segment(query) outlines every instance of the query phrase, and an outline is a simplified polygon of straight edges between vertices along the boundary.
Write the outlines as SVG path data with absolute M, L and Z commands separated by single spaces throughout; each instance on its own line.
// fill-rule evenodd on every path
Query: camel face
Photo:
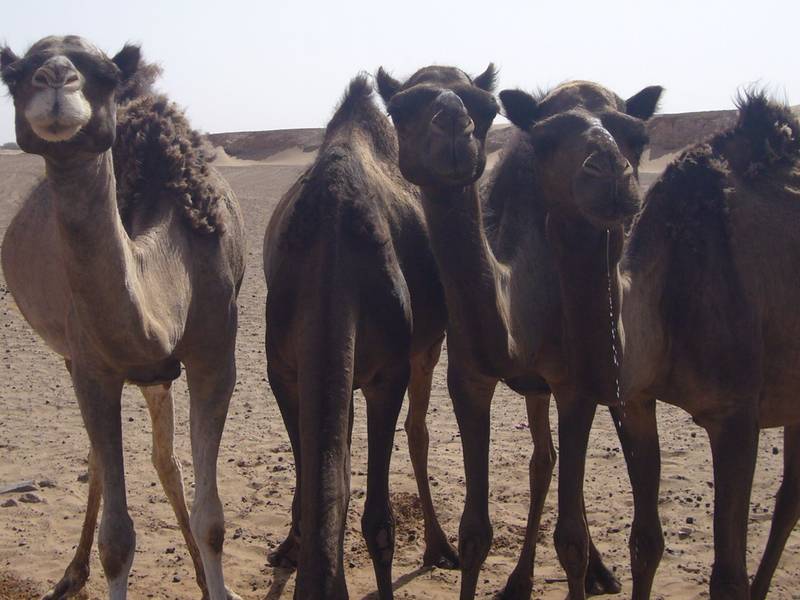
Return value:
M 473 80 L 460 70 L 450 67 L 427 67 L 417 72 L 404 84 L 394 81 L 382 70 L 378 74 L 379 86 L 397 131 L 399 144 L 399 166 L 405 178 L 418 185 L 428 185 L 445 181 L 452 185 L 468 185 L 477 180 L 483 172 L 486 160 L 485 143 L 487 132 L 498 110 L 498 105 L 491 92 L 495 70 L 490 66 L 487 72 Z
M 579 83 L 558 88 L 540 100 L 518 90 L 504 90 L 500 96 L 509 119 L 528 133 L 537 161 L 536 170 L 554 202 L 554 208 L 568 214 L 578 214 L 598 228 L 606 229 L 625 222 L 638 212 L 640 201 L 637 183 L 639 159 L 648 140 L 643 119 L 620 110 L 626 103 L 597 84 Z M 652 103 L 651 115 L 660 92 Z
M 54 37 L 41 39 L 20 59 L 7 47 L 0 54 L 1 77 L 8 87 L 15 103 L 17 140 L 22 150 L 43 155 L 62 154 L 79 150 L 99 153 L 105 151 L 113 144 L 115 129 L 115 93 L 120 83 L 135 71 L 139 61 L 139 49 L 129 45 L 112 59 L 78 36 Z

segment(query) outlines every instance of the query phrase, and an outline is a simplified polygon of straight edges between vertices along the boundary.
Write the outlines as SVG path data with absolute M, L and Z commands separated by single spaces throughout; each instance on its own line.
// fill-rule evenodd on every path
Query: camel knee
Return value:
M 132 521 L 127 513 L 120 515 L 108 515 L 104 513 L 98 536 L 98 546 L 101 564 L 108 580 L 115 580 L 122 576 L 126 576 L 130 569 L 134 556 L 136 543 L 134 527 Z
M 631 560 L 631 569 L 634 576 L 654 573 L 661 559 L 664 549 L 664 538 L 659 518 L 645 522 L 634 519 L 629 540 L 629 545 Z
M 459 559 L 462 569 L 469 571 L 480 567 L 487 557 L 493 538 L 493 530 L 487 514 L 479 519 L 472 518 L 465 515 L 462 519 L 459 531 Z
M 224 518 L 221 504 L 218 500 L 214 501 L 210 500 L 200 503 L 196 499 L 190 517 L 191 532 L 200 548 L 210 549 L 216 555 L 221 554 L 225 536 Z
M 361 523 L 363 536 L 371 556 L 375 560 L 383 564 L 391 564 L 393 556 L 395 541 L 395 524 L 393 516 L 388 506 L 381 510 L 365 506 L 364 512 Z
M 151 462 L 162 480 L 177 480 L 182 482 L 182 471 L 180 463 L 174 455 L 171 450 L 167 450 L 154 447 L 151 456 Z
M 559 517 L 554 534 L 554 543 L 560 563 L 569 576 L 585 573 L 588 564 L 589 548 L 589 538 L 585 522 L 580 518 L 575 519 Z
M 542 449 L 542 450 L 535 448 L 529 464 L 529 469 L 531 477 L 538 473 L 541 474 L 546 474 L 549 479 L 552 475 L 557 460 L 557 456 L 554 449 L 550 448 L 546 450 Z

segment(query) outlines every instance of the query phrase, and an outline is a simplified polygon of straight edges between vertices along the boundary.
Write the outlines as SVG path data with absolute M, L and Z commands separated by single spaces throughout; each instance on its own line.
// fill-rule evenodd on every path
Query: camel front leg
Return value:
M 524 542 L 517 565 L 510 576 L 500 597 L 504 600 L 528 600 L 532 594 L 536 545 L 538 540 L 541 517 L 551 481 L 556 459 L 556 454 L 552 441 L 549 416 L 550 392 L 538 394 L 529 394 L 525 396 L 528 418 L 534 449 L 529 466 L 530 490 L 531 498 Z
M 395 524 L 389 497 L 389 472 L 395 429 L 409 379 L 409 368 L 407 364 L 390 371 L 384 371 L 375 376 L 375 381 L 363 387 L 363 391 L 367 405 L 368 433 L 368 470 L 367 493 L 361 522 L 363 535 L 374 566 L 380 600 L 389 600 L 393 597 L 392 582 L 392 565 L 395 537 Z
M 584 520 L 587 522 L 587 532 L 589 536 L 589 552 L 586 577 L 584 587 L 587 595 L 593 595 L 616 594 L 621 591 L 621 584 L 610 569 L 604 563 L 602 557 L 595 545 L 591 536 L 591 532 L 588 528 L 588 517 L 586 516 L 585 499 L 583 499 Z
M 99 469 L 102 486 L 103 508 L 98 539 L 100 559 L 107 580 L 110 600 L 124 600 L 127 595 L 127 582 L 135 551 L 135 534 L 132 521 L 128 513 L 124 472 L 121 421 L 121 394 L 123 382 L 122 378 L 76 359 L 72 364 L 71 373 L 74 387 L 85 425 Z
M 784 474 L 782 483 L 777 495 L 774 513 L 768 541 L 756 575 L 752 583 L 751 594 L 751 600 L 763 600 L 767 595 L 772 578 L 777 567 L 782 553 L 789 536 L 800 518 L 800 425 L 795 424 L 784 427 Z
M 466 501 L 459 528 L 459 558 L 461 569 L 461 600 L 470 600 L 474 598 L 480 571 L 491 546 L 493 533 L 488 512 L 488 461 L 490 434 L 490 407 L 497 380 L 468 373 L 473 369 L 457 366 L 458 358 L 454 353 L 450 358 L 448 373 L 448 385 L 461 436 L 465 468 L 466 488 Z
M 750 592 L 746 564 L 747 529 L 752 482 L 756 461 L 759 432 L 757 417 L 753 409 L 740 409 L 733 413 L 704 424 L 711 442 L 715 487 L 714 512 L 714 542 L 715 556 L 710 585 L 711 600 L 749 600 Z M 757 406 L 755 400 L 746 399 L 743 403 Z
M 87 505 L 79 543 L 72 561 L 66 569 L 62 578 L 48 593 L 44 595 L 42 600 L 64 600 L 78 593 L 84 586 L 90 574 L 90 556 L 102 494 L 102 482 L 94 453 L 90 450 L 88 457 L 89 484 L 88 491 Z
M 590 399 L 578 397 L 572 390 L 554 390 L 559 414 L 559 454 L 560 461 L 558 499 L 559 514 L 554 535 L 555 546 L 559 560 L 567 575 L 570 596 L 570 600 L 584 600 L 586 596 L 585 584 L 590 548 L 588 528 L 585 518 L 583 499 L 583 485 L 586 453 L 589 435 L 595 412 L 596 406 Z
M 225 587 L 221 558 L 225 532 L 224 516 L 217 485 L 217 462 L 220 444 L 229 405 L 236 378 L 236 370 L 232 343 L 230 348 L 222 350 L 222 358 L 210 364 L 205 361 L 185 361 L 190 400 L 190 422 L 192 453 L 195 476 L 195 494 L 190 517 L 191 532 L 199 550 L 210 600 L 238 600 L 238 596 Z
M 656 404 L 654 398 L 628 400 L 624 406 L 609 408 L 620 440 L 625 458 L 634 497 L 634 517 L 629 540 L 633 585 L 632 600 L 645 600 L 650 597 L 654 576 L 664 550 L 664 539 L 658 512 L 658 502 L 660 479 L 660 452 L 656 416 Z
M 426 420 L 431 391 L 433 372 L 439 359 L 443 340 L 440 340 L 424 352 L 411 358 L 411 372 L 408 390 L 409 400 L 409 408 L 405 424 L 405 430 L 408 438 L 410 455 L 423 512 L 426 546 L 423 558 L 423 565 L 449 569 L 458 568 L 458 556 L 441 527 L 434 509 L 428 476 L 428 460 L 429 438 Z

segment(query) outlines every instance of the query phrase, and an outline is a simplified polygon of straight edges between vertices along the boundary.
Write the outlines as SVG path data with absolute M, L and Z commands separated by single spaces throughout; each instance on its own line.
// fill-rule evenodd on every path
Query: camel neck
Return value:
M 99 155 L 81 155 L 65 160 L 56 161 L 46 160 L 46 175 L 55 199 L 55 206 L 60 224 L 80 233 L 83 241 L 89 243 L 95 236 L 89 234 L 93 231 L 100 231 L 109 219 L 113 221 L 118 215 L 116 199 L 116 181 L 114 175 L 111 150 Z
M 560 284 L 563 330 L 562 344 L 573 380 L 577 385 L 576 393 L 591 402 L 614 403 L 618 398 L 619 355 L 620 351 L 617 329 L 619 321 L 620 293 L 618 266 L 624 236 L 622 226 L 618 225 L 608 230 L 597 228 L 578 218 L 564 218 L 552 213 L 547 218 L 547 238 L 553 254 Z
M 454 188 L 422 188 L 422 199 L 433 250 L 444 288 L 449 318 L 448 330 L 458 336 L 460 344 L 467 346 L 472 354 L 501 376 L 507 368 L 513 352 L 513 343 L 509 329 L 507 286 L 507 269 L 496 260 L 490 248 L 483 226 L 479 196 L 475 185 Z
M 109 330 L 114 324 L 138 322 L 134 284 L 136 273 L 132 267 L 134 260 L 130 241 L 123 227 L 117 206 L 116 187 L 111 150 L 100 155 L 77 157 L 68 161 L 46 162 L 47 177 L 54 199 L 54 207 L 67 277 L 76 314 L 85 330 L 94 333 L 97 338 L 114 339 L 119 334 Z M 108 318 L 108 315 L 120 316 L 119 320 Z M 97 315 L 106 315 L 105 319 L 98 320 Z

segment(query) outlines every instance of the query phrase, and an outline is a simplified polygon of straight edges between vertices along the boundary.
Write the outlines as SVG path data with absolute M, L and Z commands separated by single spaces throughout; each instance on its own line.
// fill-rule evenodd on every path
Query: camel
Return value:
M 488 514 L 488 458 L 490 403 L 499 380 L 525 396 L 534 446 L 530 467 L 532 497 L 525 540 L 519 561 L 501 595 L 505 598 L 530 598 L 535 547 L 542 510 L 555 460 L 548 417 L 551 390 L 558 405 L 561 466 L 559 474 L 559 514 L 554 539 L 560 561 L 567 573 L 571 599 L 584 599 L 587 587 L 596 592 L 618 592 L 619 586 L 590 541 L 583 506 L 583 481 L 586 447 L 596 405 L 616 402 L 617 345 L 611 336 L 618 317 L 619 295 L 616 266 L 622 246 L 623 225 L 639 208 L 635 169 L 646 140 L 644 121 L 653 114 L 662 88 L 648 87 L 626 101 L 596 84 L 581 81 L 564 84 L 538 99 L 516 89 L 499 94 L 509 118 L 521 130 L 496 169 L 491 193 L 482 207 L 475 182 L 485 166 L 484 138 L 498 108 L 488 91 L 478 90 L 461 71 L 441 69 L 421 70 L 403 84 L 381 70 L 378 84 L 398 132 L 401 170 L 408 180 L 419 185 L 433 250 L 444 287 L 448 313 L 448 384 L 462 437 L 468 495 L 459 530 L 459 556 L 462 572 L 461 599 L 472 599 L 493 536 Z
M 764 599 L 788 536 L 800 517 L 800 405 L 796 402 L 800 384 L 800 323 L 796 309 L 800 301 L 800 232 L 800 124 L 788 108 L 769 100 L 763 92 L 750 91 L 738 99 L 739 116 L 735 126 L 685 151 L 667 169 L 647 193 L 643 209 L 634 224 L 623 262 L 626 281 L 623 296 L 624 349 L 621 384 L 625 406 L 653 413 L 656 398 L 685 409 L 709 435 L 714 473 L 714 561 L 710 582 L 711 599 Z M 784 478 L 779 491 L 767 546 L 751 588 L 746 567 L 746 546 L 750 496 L 760 428 L 784 426 Z M 656 459 L 643 477 L 633 482 L 649 500 L 643 519 L 660 533 L 657 508 L 659 465 Z M 659 556 L 645 559 L 652 567 L 638 577 L 646 579 L 641 589 L 649 590 Z M 643 432 L 658 445 L 655 418 L 649 418 L 650 428 Z
M 135 532 L 127 508 L 121 436 L 120 396 L 125 381 L 137 385 L 145 397 L 153 423 L 153 461 L 187 543 L 204 596 L 213 600 L 239 598 L 225 587 L 221 559 L 224 536 L 223 513 L 216 482 L 216 465 L 220 440 L 235 379 L 234 347 L 237 327 L 237 295 L 244 269 L 244 232 L 237 200 L 223 179 L 207 165 L 201 138 L 191 129 L 182 113 L 164 97 L 149 90 L 159 69 L 140 60 L 140 47 L 128 44 L 112 59 L 78 36 L 52 37 L 37 41 L 22 58 L 6 46 L 0 53 L 1 75 L 14 100 L 17 141 L 23 150 L 44 157 L 47 175 L 24 202 L 8 228 L 2 247 L 2 266 L 8 286 L 28 323 L 54 351 L 65 359 L 91 445 L 89 499 L 81 540 L 71 565 L 47 598 L 65 598 L 80 591 L 88 576 L 88 562 L 101 495 L 103 507 L 98 539 L 100 557 L 111 599 L 124 599 L 135 548 Z M 186 508 L 180 464 L 173 454 L 173 401 L 170 387 L 184 364 L 191 398 L 191 437 L 196 490 L 190 518 Z
M 297 478 L 289 537 L 270 558 L 272 563 L 298 567 L 295 598 L 347 598 L 342 546 L 349 495 L 350 470 L 349 453 L 353 389 L 362 389 L 366 401 L 368 426 L 368 482 L 361 528 L 373 563 L 380 599 L 392 598 L 392 561 L 395 539 L 388 480 L 395 426 L 407 388 L 411 404 L 405 426 L 425 520 L 425 564 L 454 568 L 459 560 L 436 519 L 427 476 L 428 433 L 425 424 L 434 368 L 439 358 L 448 316 L 416 188 L 403 179 L 398 169 L 397 141 L 391 123 L 372 101 L 372 87 L 365 75 L 354 78 L 327 128 L 317 159 L 282 198 L 266 230 L 263 259 L 268 291 L 266 304 L 268 377 L 292 442 Z

